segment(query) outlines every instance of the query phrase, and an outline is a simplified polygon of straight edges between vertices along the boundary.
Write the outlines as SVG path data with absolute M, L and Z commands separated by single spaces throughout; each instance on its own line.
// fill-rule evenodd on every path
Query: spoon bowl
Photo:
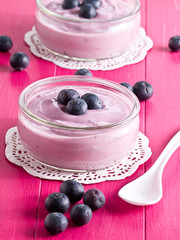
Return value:
M 159 157 L 150 169 L 144 174 L 138 178 L 133 181 L 122 187 L 118 193 L 119 197 L 125 201 L 131 204 L 141 206 L 151 205 L 156 203 L 160 201 L 163 195 L 162 184 L 162 176 L 163 170 L 166 164 L 171 156 L 174 152 L 180 145 L 180 130 L 170 141 L 165 148 Z

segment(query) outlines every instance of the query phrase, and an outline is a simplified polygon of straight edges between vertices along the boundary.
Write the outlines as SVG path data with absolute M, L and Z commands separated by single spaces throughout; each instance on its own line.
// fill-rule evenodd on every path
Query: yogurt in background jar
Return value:
M 86 19 L 78 16 L 78 12 L 79 8 L 70 9 L 62 9 L 61 4 L 62 0 L 58 1 L 59 7 L 54 7 L 56 2 L 51 0 L 37 0 L 37 9 L 35 14 L 36 18 L 36 22 L 35 24 L 37 33 L 42 44 L 48 49 L 65 57 L 90 60 L 99 59 L 105 59 L 121 55 L 129 47 L 136 37 L 139 31 L 140 25 L 140 5 L 139 0 L 102 0 L 102 5 L 98 8 L 96 17 L 92 19 Z

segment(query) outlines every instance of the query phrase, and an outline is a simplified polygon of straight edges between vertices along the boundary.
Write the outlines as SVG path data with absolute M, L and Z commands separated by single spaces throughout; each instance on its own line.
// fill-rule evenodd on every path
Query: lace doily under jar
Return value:
M 123 159 L 120 163 L 116 165 L 102 170 L 82 172 L 76 172 L 59 170 L 45 165 L 39 162 L 28 154 L 26 150 L 21 143 L 20 139 L 18 134 L 17 127 L 13 127 L 7 131 L 5 139 L 6 145 L 5 154 L 7 159 L 11 162 L 15 164 L 24 168 L 30 175 L 44 179 L 55 180 L 59 180 L 64 181 L 70 179 L 74 179 L 84 184 L 90 184 L 112 180 L 120 180 L 125 178 L 131 175 L 136 171 L 138 167 L 149 159 L 151 155 L 151 150 L 149 146 L 149 141 L 147 137 L 139 131 L 137 143 L 136 145 L 126 158 Z
M 125 52 L 121 56 L 105 60 L 89 61 L 79 61 L 69 60 L 59 56 L 49 51 L 43 46 L 38 38 L 35 27 L 33 26 L 32 30 L 26 33 L 24 39 L 27 44 L 30 48 L 31 52 L 36 56 L 48 61 L 52 62 L 58 66 L 69 69 L 75 69 L 86 68 L 92 70 L 111 70 L 115 69 L 142 61 L 145 57 L 147 53 L 147 51 L 151 49 L 153 45 L 153 43 L 151 39 L 147 36 L 145 31 L 141 26 L 139 33 L 137 37 L 134 41 L 129 49 Z

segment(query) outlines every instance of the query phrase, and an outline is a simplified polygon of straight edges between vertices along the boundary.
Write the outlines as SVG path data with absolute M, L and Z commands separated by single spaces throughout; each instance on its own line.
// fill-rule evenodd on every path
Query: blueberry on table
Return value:
M 90 207 L 84 204 L 75 204 L 77 205 L 73 206 L 70 212 L 70 216 L 72 221 L 77 225 L 81 226 L 86 224 L 91 220 L 92 216 L 92 211 Z
M 69 101 L 80 97 L 79 93 L 75 90 L 73 89 L 64 89 L 60 91 L 57 97 L 57 101 L 62 104 L 64 105 L 68 105 L 67 104 Z
M 68 103 L 66 107 L 67 112 L 73 115 L 82 115 L 87 112 L 88 106 L 86 102 L 87 101 L 82 100 L 84 99 L 78 98 L 73 100 L 70 100 Z
M 79 12 L 80 13 L 78 13 L 80 17 L 88 19 L 91 19 L 95 17 L 96 15 L 96 8 L 91 4 L 84 4 L 80 7 Z
M 132 91 L 133 91 L 133 88 L 131 84 L 124 82 L 123 82 L 119 84 L 121 84 L 121 85 L 127 88 Z
M 63 213 L 67 212 L 70 206 L 70 202 L 68 197 L 64 194 L 59 192 L 56 192 L 51 194 L 46 198 L 45 203 L 45 207 L 48 212 L 59 212 Z
M 82 199 L 84 192 L 84 188 L 82 184 L 73 180 L 67 180 L 61 184 L 60 188 L 60 192 L 66 194 L 68 197 L 71 203 L 74 203 L 80 201 Z
M 100 190 L 96 189 L 91 189 L 87 191 L 83 196 L 83 200 L 84 204 L 88 205 L 91 209 L 93 211 L 99 209 L 104 206 L 105 202 L 105 197 L 104 195 Z
M 79 6 L 79 1 L 77 0 L 64 0 L 62 4 L 62 8 L 65 9 L 72 9 Z
M 66 230 L 66 229 L 68 225 L 68 221 L 67 218 L 61 213 L 55 212 L 53 213 L 49 213 L 46 217 L 44 223 L 45 227 L 49 233 L 50 232 L 52 234 L 58 234 Z
M 88 106 L 88 109 L 101 109 L 103 108 L 103 104 L 100 98 L 96 95 L 92 93 L 85 93 L 81 98 L 82 100 L 83 98 L 84 102 L 85 100 Z
M 74 73 L 74 75 L 78 75 L 89 76 L 93 76 L 90 70 L 86 69 L 87 68 L 83 68 L 78 70 Z
M 180 51 L 180 36 L 174 36 L 170 38 L 168 44 L 169 48 L 173 51 L 175 52 Z
M 101 0 L 84 0 L 83 3 L 84 4 L 92 4 L 97 10 L 101 5 L 102 4 Z
M 149 99 L 153 94 L 153 89 L 152 85 L 145 81 L 140 81 L 136 83 L 133 87 L 133 91 L 135 95 L 136 95 L 139 100 L 139 101 L 143 101 Z
M 10 64 L 12 67 L 13 68 L 18 71 L 20 71 L 26 68 L 29 64 L 29 58 L 25 53 L 21 52 L 16 52 L 18 53 L 14 53 L 10 58 Z
M 0 52 L 6 52 L 10 50 L 12 48 L 13 44 L 11 38 L 5 35 L 1 35 L 0 38 Z

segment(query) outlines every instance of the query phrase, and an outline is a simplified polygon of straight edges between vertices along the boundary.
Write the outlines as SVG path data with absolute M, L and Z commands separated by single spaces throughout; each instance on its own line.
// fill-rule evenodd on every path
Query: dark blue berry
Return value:
M 89 76 L 93 76 L 90 70 L 83 68 L 78 70 L 74 73 L 74 75 L 78 75 Z
M 132 91 L 133 91 L 133 89 L 132 85 L 131 85 L 128 83 L 123 82 L 119 84 L 121 84 L 121 85 L 127 88 Z
M 133 91 L 135 95 L 136 95 L 139 100 L 139 101 L 143 101 L 148 99 L 152 96 L 153 92 L 153 88 L 151 84 L 150 84 L 145 81 L 140 81 L 136 83 L 133 87 Z
M 83 200 L 84 204 L 88 205 L 93 211 L 98 209 L 104 206 L 105 202 L 105 197 L 104 195 L 100 190 L 96 189 L 91 189 L 87 191 L 83 196 Z
M 90 207 L 84 204 L 75 204 L 77 205 L 73 206 L 70 212 L 70 216 L 72 221 L 77 225 L 80 225 L 81 226 L 86 224 L 91 220 L 92 216 L 92 211 Z
M 168 45 L 171 50 L 176 52 L 179 51 L 180 51 L 180 36 L 174 36 L 170 38 L 169 41 Z
M 18 71 L 20 71 L 26 68 L 29 64 L 29 58 L 25 53 L 21 52 L 16 52 L 18 53 L 14 53 L 10 58 L 10 64 L 12 67 L 13 68 Z
M 88 109 L 101 109 L 103 108 L 103 104 L 100 98 L 96 95 L 92 93 L 88 93 L 84 94 L 81 98 L 85 101 L 86 101 L 87 105 L 88 105 Z
M 79 98 L 73 100 L 70 100 L 68 103 L 66 107 L 67 112 L 73 115 L 83 115 L 85 112 L 86 114 L 86 112 L 88 108 L 87 104 L 83 99 Z
M 49 213 L 46 217 L 44 223 L 45 227 L 49 233 L 50 232 L 52 234 L 58 234 L 66 230 L 66 229 L 68 225 L 68 221 L 66 217 L 61 213 L 57 212 L 53 212 L 55 213 Z
M 101 0 L 84 0 L 83 3 L 84 4 L 92 4 L 97 10 L 101 5 L 102 4 Z
M 68 197 L 71 203 L 77 202 L 81 200 L 83 196 L 84 192 L 84 188 L 82 184 L 73 180 L 67 180 L 61 184 L 60 188 L 60 192 L 66 194 Z
M 1 35 L 0 38 L 0 51 L 2 52 L 6 52 L 10 50 L 12 48 L 13 44 L 11 38 L 5 35 Z
M 70 206 L 70 202 L 68 197 L 63 193 L 57 192 L 51 194 L 46 198 L 45 203 L 45 207 L 48 212 L 59 212 L 63 213 L 67 212 Z
M 71 9 L 79 6 L 79 1 L 77 0 L 64 0 L 62 4 L 62 8 L 65 9 Z
M 96 8 L 91 4 L 84 4 L 80 7 L 79 11 L 79 15 L 80 17 L 90 19 L 95 17 L 96 15 Z
M 73 89 L 64 89 L 60 91 L 58 95 L 57 100 L 58 102 L 64 105 L 68 105 L 67 104 L 69 101 L 80 97 L 79 93 L 75 90 Z

